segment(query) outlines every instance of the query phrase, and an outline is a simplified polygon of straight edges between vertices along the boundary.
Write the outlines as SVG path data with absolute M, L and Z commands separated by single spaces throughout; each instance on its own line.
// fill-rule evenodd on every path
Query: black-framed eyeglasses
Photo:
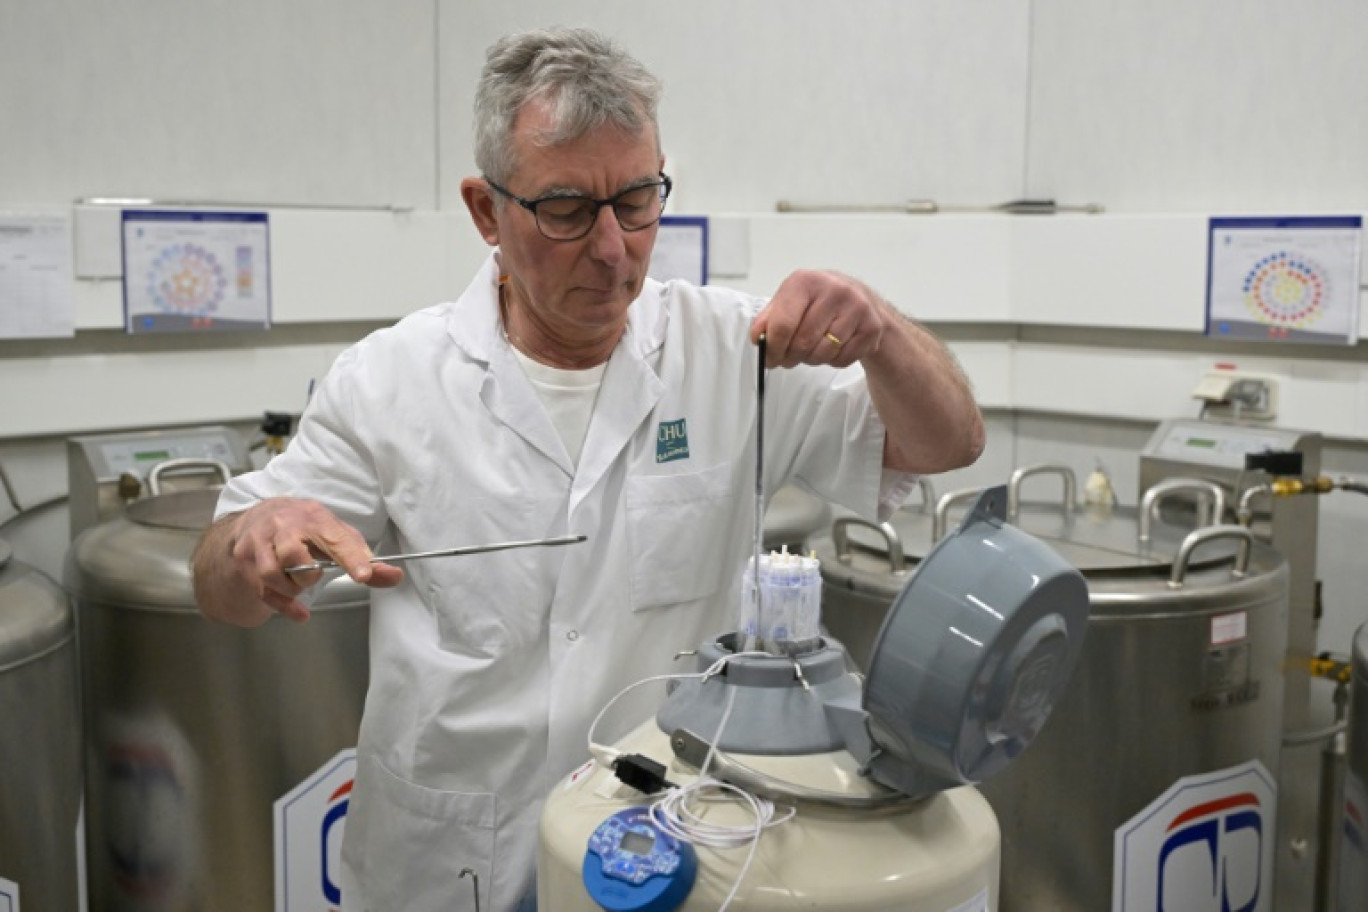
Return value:
M 645 230 L 659 221 L 672 188 L 672 179 L 662 172 L 659 180 L 631 187 L 611 197 L 598 199 L 576 194 L 553 194 L 535 199 L 526 199 L 518 196 L 486 177 L 485 182 L 493 189 L 531 212 L 542 235 L 549 239 L 569 241 L 580 239 L 589 233 L 602 207 L 611 206 L 619 225 L 625 233 Z

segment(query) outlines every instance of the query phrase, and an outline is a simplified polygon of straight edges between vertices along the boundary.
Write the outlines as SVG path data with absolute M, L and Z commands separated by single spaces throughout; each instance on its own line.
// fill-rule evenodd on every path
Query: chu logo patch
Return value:
M 656 463 L 662 463 L 689 458 L 689 450 L 686 420 L 682 418 L 677 420 L 660 422 L 657 429 Z

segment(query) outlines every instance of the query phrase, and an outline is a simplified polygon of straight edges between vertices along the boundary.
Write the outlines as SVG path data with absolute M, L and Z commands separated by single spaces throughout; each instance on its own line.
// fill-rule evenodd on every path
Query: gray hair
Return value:
M 659 151 L 660 141 L 657 114 L 662 85 L 642 64 L 599 33 L 584 28 L 550 28 L 503 37 L 489 48 L 477 91 L 474 110 L 475 162 L 483 175 L 501 184 L 511 176 L 517 165 L 511 141 L 515 120 L 523 105 L 532 99 L 549 102 L 552 128 L 538 137 L 539 142 L 552 146 L 574 140 L 607 123 L 631 135 L 650 125 Z

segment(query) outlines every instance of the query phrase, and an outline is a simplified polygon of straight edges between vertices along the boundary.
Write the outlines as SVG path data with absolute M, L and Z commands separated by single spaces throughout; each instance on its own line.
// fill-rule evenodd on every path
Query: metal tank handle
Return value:
M 1020 486 L 1025 479 L 1034 475 L 1047 474 L 1059 475 L 1063 480 L 1063 509 L 1066 514 L 1071 513 L 1075 510 L 1077 484 L 1076 475 L 1071 467 L 1061 464 L 1042 464 L 1033 466 L 1018 468 L 1011 474 L 1008 485 L 1006 521 L 1015 524 L 1020 510 Z
M 1241 543 L 1232 572 L 1232 578 L 1241 579 L 1247 575 L 1254 539 L 1253 533 L 1246 527 L 1239 525 L 1216 525 L 1195 530 L 1187 535 L 1180 547 L 1174 562 L 1168 585 L 1169 589 L 1181 589 L 1185 584 L 1185 578 L 1192 553 L 1199 547 L 1213 540 L 1224 538 L 1239 538 Z
M 940 498 L 936 505 L 931 532 L 931 543 L 934 544 L 944 537 L 947 528 L 949 511 L 952 506 L 961 502 L 977 499 L 986 488 L 969 488 L 948 493 Z
M 833 522 L 832 537 L 837 559 L 846 564 L 850 564 L 850 542 L 848 528 L 853 524 L 871 529 L 881 534 L 886 541 L 891 572 L 896 575 L 905 575 L 905 557 L 899 534 L 891 524 L 887 522 L 876 524 L 857 517 L 843 517 Z
M 1218 485 L 1208 480 L 1189 478 L 1170 478 L 1156 484 L 1147 490 L 1142 499 L 1139 514 L 1139 544 L 1149 543 L 1154 518 L 1162 501 L 1177 493 L 1194 493 L 1208 495 L 1214 507 L 1211 517 L 1199 516 L 1198 527 L 1220 523 L 1225 514 L 1226 506 L 1225 491 Z
M 232 470 L 223 461 L 201 458 L 180 458 L 165 460 L 158 463 L 150 469 L 147 478 L 148 491 L 152 497 L 161 494 L 161 475 L 170 472 L 182 472 L 207 469 L 217 471 L 221 477 L 222 482 L 226 484 L 232 477 Z
M 924 513 L 931 512 L 936 501 L 936 495 L 934 487 L 931 481 L 924 476 L 918 476 L 917 480 L 918 486 L 921 496 L 921 511 Z

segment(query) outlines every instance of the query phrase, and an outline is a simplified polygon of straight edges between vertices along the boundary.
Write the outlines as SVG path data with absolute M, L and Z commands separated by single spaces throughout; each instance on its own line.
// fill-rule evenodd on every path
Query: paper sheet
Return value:
M 71 233 L 69 219 L 63 216 L 34 216 L 0 215 L 0 338 L 70 337 L 74 335 L 74 301 L 71 265 Z

